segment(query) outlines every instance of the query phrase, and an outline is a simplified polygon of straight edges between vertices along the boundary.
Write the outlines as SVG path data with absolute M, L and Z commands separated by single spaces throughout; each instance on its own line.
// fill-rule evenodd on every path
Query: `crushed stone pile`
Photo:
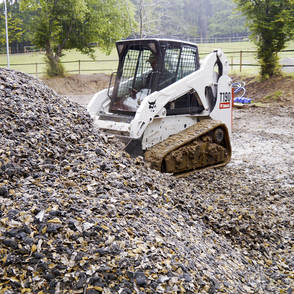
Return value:
M 290 293 L 293 282 L 293 202 L 293 187 L 266 184 L 247 175 L 245 186 L 232 166 L 225 169 L 200 172 L 185 179 L 178 179 L 147 168 L 141 158 L 133 159 L 117 149 L 119 143 L 110 140 L 93 128 L 92 121 L 84 108 L 57 94 L 40 81 L 22 73 L 0 68 L 0 285 L 1 293 L 121 293 L 276 293 L 281 290 Z M 280 212 L 275 205 L 283 205 Z M 240 169 L 240 177 L 246 176 Z

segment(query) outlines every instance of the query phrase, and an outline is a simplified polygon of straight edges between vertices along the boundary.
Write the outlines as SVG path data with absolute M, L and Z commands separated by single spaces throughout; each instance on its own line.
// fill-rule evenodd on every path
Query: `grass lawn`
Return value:
M 95 56 L 95 61 L 88 56 L 82 54 L 76 50 L 71 50 L 63 51 L 65 55 L 61 58 L 66 70 L 69 74 L 72 73 L 88 73 L 101 72 L 110 73 L 116 70 L 118 58 L 117 56 L 116 49 L 113 50 L 110 55 L 106 55 L 98 49 L 96 49 Z M 46 70 L 45 69 L 46 66 L 45 61 L 45 53 L 39 52 L 34 53 L 14 54 L 10 55 L 10 68 L 21 71 L 27 73 L 40 76 L 45 75 Z M 6 54 L 0 54 L 0 66 L 6 67 Z
M 211 51 L 217 48 L 221 48 L 225 52 L 230 64 L 235 66 L 231 66 L 231 73 L 237 74 L 256 75 L 259 71 L 259 67 L 250 65 L 249 64 L 257 64 L 256 53 L 249 51 L 256 51 L 256 46 L 251 42 L 235 42 L 231 43 L 219 43 L 203 44 L 199 44 L 200 57 L 203 57 L 202 52 L 206 53 Z M 285 50 L 293 50 L 293 52 L 280 52 L 280 58 L 282 59 L 288 57 L 294 58 L 294 41 L 291 41 Z M 240 59 L 242 59 L 242 66 L 240 72 Z M 239 52 L 242 50 L 242 53 Z M 246 67 L 245 64 L 248 64 Z
M 217 48 L 221 48 L 225 52 L 231 66 L 231 73 L 238 74 L 257 74 L 260 67 L 245 65 L 243 64 L 257 64 L 255 52 L 246 52 L 249 51 L 255 51 L 256 49 L 255 45 L 251 42 L 234 42 L 232 43 L 219 43 L 199 44 L 200 59 L 202 58 L 208 53 Z M 62 58 L 65 68 L 68 73 L 76 73 L 87 74 L 101 72 L 110 74 L 112 72 L 116 70 L 118 59 L 116 49 L 113 50 L 110 55 L 106 55 L 98 49 L 96 49 L 95 56 L 96 60 L 92 60 L 89 56 L 81 54 L 81 53 L 75 50 L 69 50 L 64 52 L 65 55 Z M 45 64 L 44 53 L 36 53 L 14 54 L 10 56 L 10 67 L 13 69 L 32 74 L 36 76 L 41 76 L 45 75 Z M 6 54 L 0 54 L 0 66 L 6 67 Z M 284 52 L 280 54 L 281 59 L 285 57 L 289 57 L 294 58 L 294 51 L 292 52 Z M 294 40 L 288 44 L 287 50 L 294 50 Z M 240 59 L 242 59 L 242 66 L 240 69 Z

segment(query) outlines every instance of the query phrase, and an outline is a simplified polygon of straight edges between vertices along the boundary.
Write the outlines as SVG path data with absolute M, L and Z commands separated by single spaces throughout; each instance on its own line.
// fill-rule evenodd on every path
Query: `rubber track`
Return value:
M 145 160 L 149 163 L 151 168 L 161 171 L 162 162 L 165 156 L 171 152 L 193 141 L 199 137 L 207 133 L 220 126 L 224 127 L 226 131 L 225 133 L 226 139 L 228 145 L 228 157 L 226 161 L 222 163 L 212 166 L 217 167 L 226 165 L 230 161 L 231 155 L 231 147 L 227 129 L 223 122 L 210 119 L 204 119 L 199 122 L 177 134 L 173 135 L 169 137 L 165 140 L 155 145 L 145 152 Z M 208 168 L 206 166 L 202 168 Z

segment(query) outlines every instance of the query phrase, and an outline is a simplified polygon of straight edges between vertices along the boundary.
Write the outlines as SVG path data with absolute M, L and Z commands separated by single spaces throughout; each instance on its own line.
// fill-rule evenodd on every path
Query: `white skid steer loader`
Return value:
M 230 161 L 231 153 L 230 139 L 232 115 L 232 97 L 231 80 L 228 75 L 229 67 L 228 61 L 220 49 L 214 51 L 200 61 L 197 45 L 192 43 L 165 39 L 135 39 L 116 42 L 119 59 L 117 72 L 111 75 L 109 88 L 96 93 L 88 105 L 87 109 L 98 127 L 106 132 L 115 134 L 125 139 L 126 145 L 125 150 L 133 156 L 144 155 L 145 160 L 149 162 L 151 167 L 161 171 L 176 174 L 207 167 L 223 166 Z

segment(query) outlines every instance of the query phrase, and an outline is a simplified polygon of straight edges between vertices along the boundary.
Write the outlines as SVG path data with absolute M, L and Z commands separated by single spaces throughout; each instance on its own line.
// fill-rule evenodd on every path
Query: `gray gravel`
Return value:
M 287 108 L 270 111 L 262 109 L 239 110 L 235 112 L 235 125 L 232 141 L 234 149 L 232 163 L 221 169 L 202 171 L 180 179 L 148 169 L 141 158 L 133 159 L 117 149 L 121 145 L 113 139 L 108 140 L 93 128 L 92 122 L 84 107 L 57 95 L 40 81 L 21 73 L 0 69 L 0 287 L 1 293 L 105 293 L 291 293 L 293 286 L 294 256 L 293 223 L 293 143 L 293 109 Z
M 231 162 L 224 169 L 211 170 L 199 172 L 186 179 L 190 184 L 190 191 L 197 189 L 200 195 L 207 195 L 205 202 L 196 199 L 205 223 L 215 232 L 224 236 L 231 241 L 234 248 L 240 248 L 248 262 L 262 265 L 266 278 L 266 284 L 262 288 L 264 293 L 291 293 L 294 289 L 294 278 L 293 274 L 294 266 L 294 169 L 294 108 L 290 106 L 286 108 L 271 105 L 265 108 L 246 108 L 242 110 L 234 109 L 234 117 L 232 143 L 233 154 Z

